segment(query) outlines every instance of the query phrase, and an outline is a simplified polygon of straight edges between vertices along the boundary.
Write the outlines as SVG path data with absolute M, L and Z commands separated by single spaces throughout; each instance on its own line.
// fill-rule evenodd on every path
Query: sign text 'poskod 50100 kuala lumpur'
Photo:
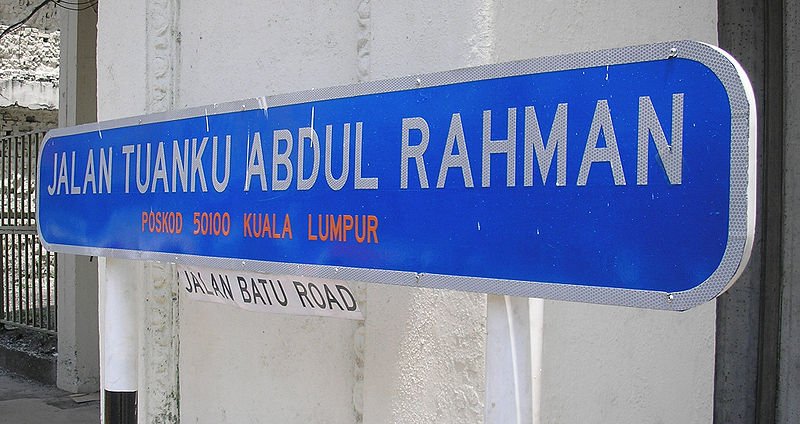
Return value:
M 272 273 L 432 287 L 664 309 L 683 310 L 715 297 L 741 272 L 749 257 L 754 225 L 754 100 L 748 80 L 737 63 L 724 52 L 702 43 L 683 41 L 537 59 L 248 100 L 51 131 L 42 145 L 38 173 L 38 221 L 41 238 L 47 249 L 72 253 L 170 261 Z

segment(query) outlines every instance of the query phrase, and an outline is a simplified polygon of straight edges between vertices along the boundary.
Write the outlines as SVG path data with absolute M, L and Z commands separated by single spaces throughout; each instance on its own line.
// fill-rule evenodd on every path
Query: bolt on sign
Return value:
M 737 278 L 748 261 L 753 239 L 755 208 L 755 109 L 752 89 L 741 67 L 725 52 L 700 42 L 680 41 L 527 60 L 259 98 L 53 130 L 41 147 L 38 172 L 38 226 L 45 247 L 67 253 L 159 260 L 233 270 L 429 287 L 683 311 L 715 297 Z

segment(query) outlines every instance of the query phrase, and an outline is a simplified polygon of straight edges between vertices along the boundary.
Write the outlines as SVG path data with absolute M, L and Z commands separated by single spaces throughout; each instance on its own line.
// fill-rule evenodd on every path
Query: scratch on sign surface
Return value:
M 262 96 L 257 98 L 259 105 L 259 106 L 262 110 L 266 119 L 268 119 L 268 105 L 267 100 L 265 96 Z

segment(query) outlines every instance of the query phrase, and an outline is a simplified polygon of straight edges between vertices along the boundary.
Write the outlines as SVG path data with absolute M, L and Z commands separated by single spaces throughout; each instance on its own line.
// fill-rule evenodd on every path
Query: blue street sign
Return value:
M 736 279 L 749 258 L 754 226 L 755 112 L 752 90 L 740 66 L 724 52 L 702 43 L 684 41 L 537 59 L 241 101 L 50 131 L 41 148 L 38 172 L 38 222 L 42 243 L 50 250 L 81 254 L 160 260 L 273 273 L 431 287 L 663 309 L 683 310 L 713 298 Z

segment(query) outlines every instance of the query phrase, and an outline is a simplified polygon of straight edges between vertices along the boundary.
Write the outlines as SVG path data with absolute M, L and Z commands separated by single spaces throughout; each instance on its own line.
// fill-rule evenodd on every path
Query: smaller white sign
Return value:
M 226 304 L 250 311 L 302 315 L 324 316 L 360 320 L 364 318 L 360 309 L 352 288 L 345 282 L 325 279 L 284 275 L 262 274 L 248 272 L 212 269 L 201 267 L 178 265 L 182 293 L 191 300 Z

